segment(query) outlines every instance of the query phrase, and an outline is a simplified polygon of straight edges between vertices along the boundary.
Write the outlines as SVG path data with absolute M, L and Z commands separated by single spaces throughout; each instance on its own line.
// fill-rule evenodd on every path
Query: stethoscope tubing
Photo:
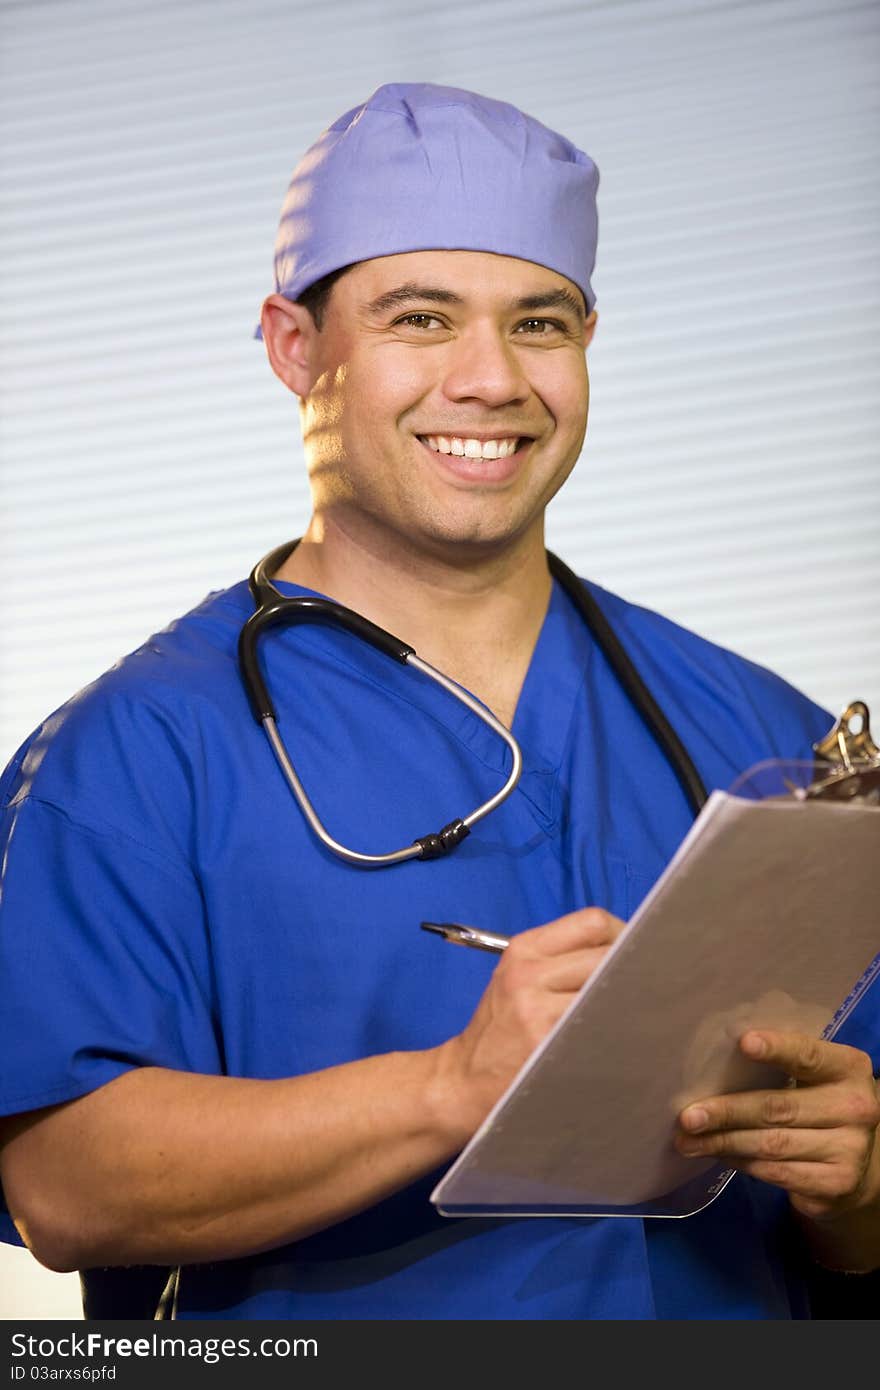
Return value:
M 443 836 L 457 843 L 466 836 L 472 826 L 498 806 L 515 788 L 522 771 L 522 754 L 519 746 L 507 729 L 462 688 L 411 652 L 405 663 L 434 680 L 457 698 L 482 719 L 511 748 L 512 766 L 504 785 L 491 797 L 468 815 L 450 823 L 434 836 L 424 836 L 399 850 L 380 855 L 370 855 L 350 849 L 333 838 L 322 824 L 291 761 L 277 728 L 276 719 L 266 714 L 261 721 L 279 764 L 312 830 L 327 848 L 347 862 L 362 867 L 382 867 L 412 859 L 438 857 L 446 851 L 438 846 L 445 843 Z M 434 845 L 435 853 L 427 852 Z
M 522 771 L 522 752 L 510 731 L 465 689 L 418 656 L 414 649 L 361 615 L 331 600 L 308 596 L 287 598 L 275 587 L 270 578 L 299 544 L 298 539 L 273 549 L 253 568 L 248 584 L 257 607 L 242 628 L 238 643 L 239 667 L 256 720 L 261 723 L 280 768 L 312 831 L 326 848 L 346 862 L 365 868 L 384 867 L 416 858 L 435 858 L 447 854 L 469 834 L 471 827 L 503 802 L 515 789 Z M 339 627 L 437 683 L 481 719 L 511 750 L 511 768 L 501 789 L 469 814 L 454 820 L 437 832 L 419 837 L 412 844 L 384 854 L 365 854 L 342 845 L 324 827 L 299 777 L 277 727 L 277 714 L 258 661 L 258 643 L 271 626 L 316 623 Z M 621 685 L 668 760 L 695 815 L 706 801 L 706 789 L 686 749 L 652 696 L 598 604 L 579 579 L 557 556 L 547 551 L 549 569 L 578 610 Z
M 708 798 L 705 785 L 686 749 L 659 706 L 593 596 L 571 569 L 553 553 L 547 551 L 549 569 L 579 611 L 589 630 L 606 657 L 620 684 L 663 752 L 679 782 L 696 818 Z

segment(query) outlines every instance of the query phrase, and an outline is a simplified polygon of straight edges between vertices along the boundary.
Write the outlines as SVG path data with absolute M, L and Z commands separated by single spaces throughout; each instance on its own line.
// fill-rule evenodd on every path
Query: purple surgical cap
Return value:
M 282 209 L 275 250 L 275 291 L 293 301 L 328 273 L 362 260 L 418 250 L 457 249 L 491 252 L 532 261 L 561 273 L 583 290 L 588 313 L 596 302 L 590 281 L 596 257 L 598 171 L 592 160 L 568 140 L 514 106 L 461 89 L 425 83 L 393 83 L 381 86 L 367 101 L 345 113 L 320 135 L 295 169 Z

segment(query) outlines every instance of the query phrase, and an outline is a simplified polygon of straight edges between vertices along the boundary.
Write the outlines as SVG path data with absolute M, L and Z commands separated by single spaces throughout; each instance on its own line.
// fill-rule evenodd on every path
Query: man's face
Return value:
M 450 547 L 495 549 L 542 525 L 544 508 L 574 467 L 585 437 L 589 395 L 585 353 L 596 315 L 587 320 L 580 288 L 558 273 L 525 260 L 473 251 L 421 251 L 360 262 L 334 285 L 322 333 L 314 335 L 306 390 L 300 391 L 302 423 L 316 512 L 339 524 L 352 538 L 373 535 L 406 548 L 448 555 Z

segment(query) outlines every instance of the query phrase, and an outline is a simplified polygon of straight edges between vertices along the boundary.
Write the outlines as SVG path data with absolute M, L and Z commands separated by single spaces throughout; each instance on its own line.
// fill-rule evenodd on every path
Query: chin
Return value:
M 534 517 L 525 523 L 516 524 L 511 521 L 491 523 L 482 518 L 469 523 L 455 524 L 445 520 L 421 529 L 421 534 L 425 536 L 427 542 L 448 551 L 453 550 L 465 555 L 491 552 L 504 549 L 520 539 L 534 523 Z

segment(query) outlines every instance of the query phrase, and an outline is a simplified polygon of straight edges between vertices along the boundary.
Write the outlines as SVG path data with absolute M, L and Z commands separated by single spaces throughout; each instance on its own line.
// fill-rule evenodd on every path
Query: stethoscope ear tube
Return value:
M 242 628 L 238 643 L 239 667 L 256 721 L 261 724 L 281 769 L 311 829 L 328 850 L 348 862 L 366 868 L 387 866 L 411 859 L 431 859 L 446 856 L 469 834 L 471 826 L 502 802 L 514 790 L 522 770 L 522 755 L 516 740 L 492 713 L 461 687 L 418 657 L 414 649 L 361 615 L 332 600 L 314 596 L 284 597 L 269 578 L 292 552 L 298 541 L 278 547 L 255 566 L 248 583 L 257 607 Z M 491 728 L 509 746 L 512 766 L 503 786 L 467 816 L 454 819 L 438 831 L 417 838 L 413 843 L 393 852 L 375 855 L 351 850 L 333 838 L 324 827 L 298 775 L 277 728 L 277 715 L 258 661 L 258 640 L 270 627 L 319 622 L 345 630 L 401 664 L 409 664 L 449 692 Z
M 548 565 L 552 575 L 559 581 L 577 608 L 624 690 L 661 748 L 678 780 L 695 816 L 699 813 L 707 798 L 705 786 L 687 751 L 640 676 L 631 659 L 614 632 L 601 609 L 579 578 L 554 553 L 547 551 Z
M 276 712 L 261 672 L 257 657 L 257 641 L 266 624 L 262 620 L 267 610 L 261 609 L 252 614 L 242 628 L 238 640 L 238 660 L 244 684 L 253 712 L 258 723 L 267 718 L 276 720 Z
M 257 723 L 269 718 L 277 722 L 277 716 L 259 665 L 257 650 L 259 639 L 269 627 L 308 623 L 321 623 L 342 628 L 403 664 L 415 650 L 399 639 L 357 613 L 336 602 L 316 597 L 286 597 L 273 585 L 271 577 L 300 544 L 297 539 L 276 547 L 259 561 L 249 576 L 249 587 L 257 608 L 242 627 L 238 643 L 238 659 L 243 680 Z
M 239 663 L 252 708 L 258 723 L 268 717 L 277 721 L 277 715 L 259 666 L 257 648 L 259 639 L 269 627 L 317 623 L 338 627 L 366 642 L 386 655 L 403 664 L 415 653 L 413 648 L 359 614 L 333 601 L 314 597 L 285 598 L 272 588 L 268 602 L 261 593 L 261 606 L 248 619 L 241 631 L 238 644 Z
M 280 545 L 261 560 L 250 575 L 249 586 L 257 608 L 243 626 L 238 643 L 239 667 L 255 717 L 262 726 L 289 785 L 308 822 L 322 843 L 345 861 L 364 867 L 378 867 L 417 857 L 424 859 L 445 855 L 467 835 L 471 826 L 501 803 L 516 787 L 522 768 L 522 754 L 512 734 L 490 711 L 460 686 L 419 658 L 413 648 L 357 613 L 333 601 L 317 597 L 286 597 L 273 585 L 270 576 L 278 570 L 299 542 Z M 453 820 L 439 832 L 417 838 L 412 844 L 389 854 L 371 855 L 348 849 L 332 838 L 322 825 L 300 781 L 276 727 L 276 713 L 258 662 L 258 640 L 272 626 L 319 622 L 344 629 L 400 663 L 412 665 L 468 707 L 507 744 L 513 761 L 504 786 L 467 816 Z M 556 556 L 547 551 L 549 569 L 576 606 L 628 696 L 665 754 L 696 816 L 706 800 L 705 786 L 678 736 L 672 729 L 592 595 L 573 572 Z

